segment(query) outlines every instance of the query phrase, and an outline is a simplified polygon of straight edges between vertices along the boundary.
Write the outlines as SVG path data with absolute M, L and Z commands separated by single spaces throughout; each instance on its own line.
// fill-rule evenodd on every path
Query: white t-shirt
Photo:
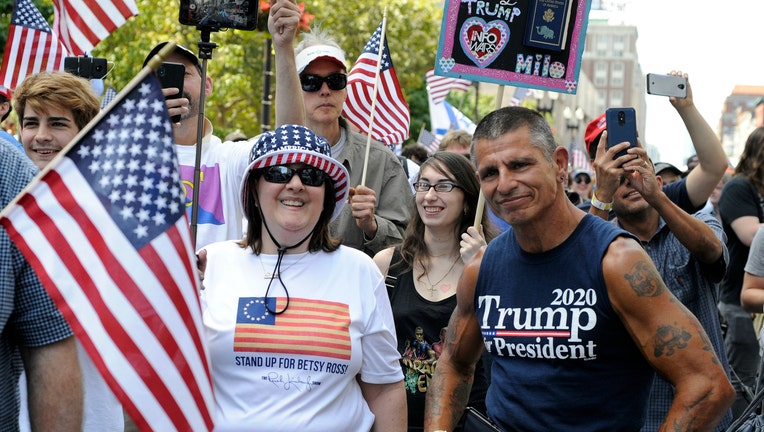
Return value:
M 263 301 L 269 281 L 263 274 L 274 271 L 277 255 L 256 255 L 231 241 L 208 246 L 204 287 L 201 296 L 203 319 L 211 361 L 211 371 L 218 412 L 216 431 L 266 430 L 271 431 L 351 431 L 370 430 L 374 417 L 363 397 L 355 375 L 368 384 L 387 384 L 402 380 L 392 315 L 383 278 L 371 259 L 360 251 L 343 246 L 333 253 L 322 252 L 285 255 L 281 265 L 281 279 L 286 287 L 286 293 L 279 279 L 273 279 L 268 294 L 272 310 L 278 312 L 284 309 L 288 291 L 289 303 L 284 314 L 273 314 L 266 311 Z
M 197 250 L 213 242 L 240 239 L 244 234 L 243 213 L 240 208 L 239 199 L 239 188 L 249 160 L 249 154 L 254 141 L 223 142 L 210 132 L 203 140 L 200 170 L 201 174 L 196 246 Z M 181 178 L 185 189 L 187 213 L 191 222 L 191 204 L 193 197 L 193 185 L 196 154 L 196 146 L 175 145 L 181 172 Z

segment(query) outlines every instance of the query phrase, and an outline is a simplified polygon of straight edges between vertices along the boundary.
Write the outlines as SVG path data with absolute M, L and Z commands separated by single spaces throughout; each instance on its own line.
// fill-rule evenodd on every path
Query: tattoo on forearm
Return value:
M 631 272 L 624 275 L 624 276 L 629 282 L 632 288 L 637 295 L 641 297 L 655 297 L 663 293 L 663 287 L 660 281 L 660 276 L 654 271 L 652 266 L 645 262 L 638 262 L 631 270 Z
M 673 326 L 660 326 L 656 334 L 654 340 L 654 353 L 655 357 L 667 356 L 672 356 L 677 350 L 686 348 L 690 339 L 692 337 L 690 333 L 681 328 Z

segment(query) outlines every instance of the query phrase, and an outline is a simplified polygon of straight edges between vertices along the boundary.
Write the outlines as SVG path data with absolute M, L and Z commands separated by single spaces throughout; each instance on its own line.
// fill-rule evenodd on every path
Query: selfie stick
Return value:
M 196 244 L 198 217 L 199 186 L 201 179 L 201 168 L 202 143 L 204 132 L 204 125 L 205 113 L 204 109 L 205 103 L 207 60 L 212 58 L 212 51 L 218 45 L 210 41 L 210 33 L 213 29 L 207 27 L 199 26 L 198 29 L 201 30 L 201 38 L 198 43 L 199 49 L 199 57 L 202 61 L 198 116 L 195 161 L 193 185 L 193 191 L 191 221 L 192 246 L 194 251 L 196 250 Z
M 481 187 L 479 194 L 478 201 L 476 207 L 476 213 L 473 225 L 475 229 L 479 231 L 485 207 L 485 197 L 483 193 Z M 504 85 L 499 85 L 497 89 L 497 94 L 496 98 L 495 109 L 498 109 L 502 107 L 502 103 L 504 91 Z

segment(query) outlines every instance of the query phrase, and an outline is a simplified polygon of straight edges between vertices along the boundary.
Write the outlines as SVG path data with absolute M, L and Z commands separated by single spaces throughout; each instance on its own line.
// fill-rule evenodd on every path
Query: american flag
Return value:
M 54 0 L 56 19 L 53 27 L 63 43 L 73 55 L 83 55 L 91 50 L 102 40 L 123 24 L 131 17 L 139 13 L 135 0 Z
M 348 76 L 347 98 L 343 110 L 343 116 L 365 134 L 371 133 L 371 137 L 386 144 L 392 148 L 395 144 L 404 142 L 409 136 L 410 115 L 408 106 L 403 97 L 393 65 L 386 38 L 382 44 L 383 48 L 378 69 L 378 61 L 384 21 L 378 27 L 368 42 Z M 372 101 L 374 93 L 375 82 L 378 82 L 376 101 Z M 375 112 L 372 120 L 371 109 L 373 103 Z
M 427 149 L 429 153 L 433 153 L 437 151 L 441 142 L 438 139 L 433 133 L 426 129 L 422 128 L 418 137 L 417 142 L 422 145 Z
M 259 352 L 286 353 L 330 357 L 349 361 L 351 357 L 351 344 L 349 331 L 350 319 L 348 304 L 319 300 L 292 298 L 288 300 L 284 297 L 274 298 L 254 297 L 250 298 L 240 298 L 234 337 L 234 352 Z M 276 315 L 267 311 L 266 301 L 271 310 L 287 310 L 282 314 Z
M 590 161 L 587 153 L 583 150 L 579 146 L 575 139 L 571 142 L 570 149 L 570 164 L 573 171 L 577 170 L 582 169 L 590 172 L 593 171 L 591 167 Z
M 52 31 L 50 27 L 43 17 L 30 0 L 17 0 L 11 20 L 0 72 L 0 84 L 8 88 L 14 89 L 27 76 L 41 71 L 64 70 L 64 60 L 69 54 L 66 48 Z
M 215 408 L 198 296 L 198 282 L 182 188 L 174 150 L 172 128 L 159 83 L 154 75 L 144 71 L 144 79 L 139 78 L 117 97 L 118 101 L 101 113 L 32 181 L 27 189 L 0 213 L 0 222 L 29 262 L 112 390 L 140 430 L 212 430 Z
M 434 103 L 437 104 L 443 101 L 446 97 L 450 90 L 468 91 L 471 86 L 471 81 L 457 78 L 439 76 L 434 74 L 434 69 L 431 69 L 426 72 L 425 77 L 428 91 Z

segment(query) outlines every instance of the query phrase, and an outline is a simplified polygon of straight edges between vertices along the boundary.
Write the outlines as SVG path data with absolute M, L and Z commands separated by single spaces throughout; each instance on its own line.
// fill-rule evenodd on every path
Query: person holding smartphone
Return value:
M 721 421 L 734 398 L 734 391 L 698 320 L 669 292 L 648 255 L 630 233 L 575 207 L 564 194 L 569 161 L 569 151 L 556 143 L 549 124 L 538 112 L 521 107 L 504 107 L 482 118 L 473 135 L 473 150 L 483 195 L 496 214 L 510 224 L 510 228 L 492 241 L 465 266 L 457 288 L 457 305 L 449 322 L 447 340 L 426 395 L 425 431 L 452 431 L 466 404 L 474 367 L 485 347 L 494 359 L 486 402 L 489 418 L 503 430 L 564 431 L 622 431 L 638 429 L 643 422 L 653 375 L 657 372 L 675 387 L 675 397 L 662 426 L 667 429 L 681 424 L 696 430 L 709 430 Z
M 177 45 L 173 53 L 167 58 L 167 62 L 184 64 L 185 68 L 182 97 L 170 98 L 178 93 L 178 89 L 173 87 L 163 89 L 170 116 L 180 115 L 180 121 L 175 124 L 174 135 L 182 182 L 186 189 L 187 209 L 190 218 L 193 206 L 199 206 L 196 244 L 196 250 L 216 241 L 243 238 L 243 216 L 239 206 L 236 191 L 245 173 L 249 152 L 253 143 L 249 141 L 223 143 L 221 139 L 214 135 L 213 126 L 209 118 L 204 118 L 202 138 L 201 177 L 198 203 L 192 203 L 197 141 L 201 91 L 207 98 L 213 93 L 213 79 L 208 75 L 202 80 L 202 66 L 197 56 L 187 48 Z M 276 124 L 304 124 L 305 117 L 295 63 L 293 41 L 297 31 L 301 12 L 293 0 L 275 0 L 269 10 L 268 25 L 275 51 L 276 97 Z M 155 46 L 147 56 L 144 65 L 167 43 L 163 42 Z
M 694 103 L 693 94 L 688 75 L 678 71 L 672 71 L 668 74 L 687 77 L 687 98 L 670 97 L 669 101 L 676 110 L 687 129 L 698 158 L 698 166 L 684 178 L 668 185 L 664 185 L 664 191 L 670 200 L 689 213 L 693 213 L 703 207 L 727 168 L 728 159 L 716 134 L 700 113 Z M 596 173 L 596 185 L 591 208 L 587 207 L 583 209 L 601 217 L 607 217 L 612 209 L 613 194 L 625 172 L 624 168 L 631 165 L 636 166 L 649 162 L 643 157 L 639 157 L 629 149 L 630 144 L 610 142 L 607 132 L 607 123 L 604 113 L 587 125 L 584 137 L 585 142 Z M 626 149 L 628 154 L 618 157 L 614 156 Z M 605 157 L 595 158 L 599 151 L 605 153 Z

